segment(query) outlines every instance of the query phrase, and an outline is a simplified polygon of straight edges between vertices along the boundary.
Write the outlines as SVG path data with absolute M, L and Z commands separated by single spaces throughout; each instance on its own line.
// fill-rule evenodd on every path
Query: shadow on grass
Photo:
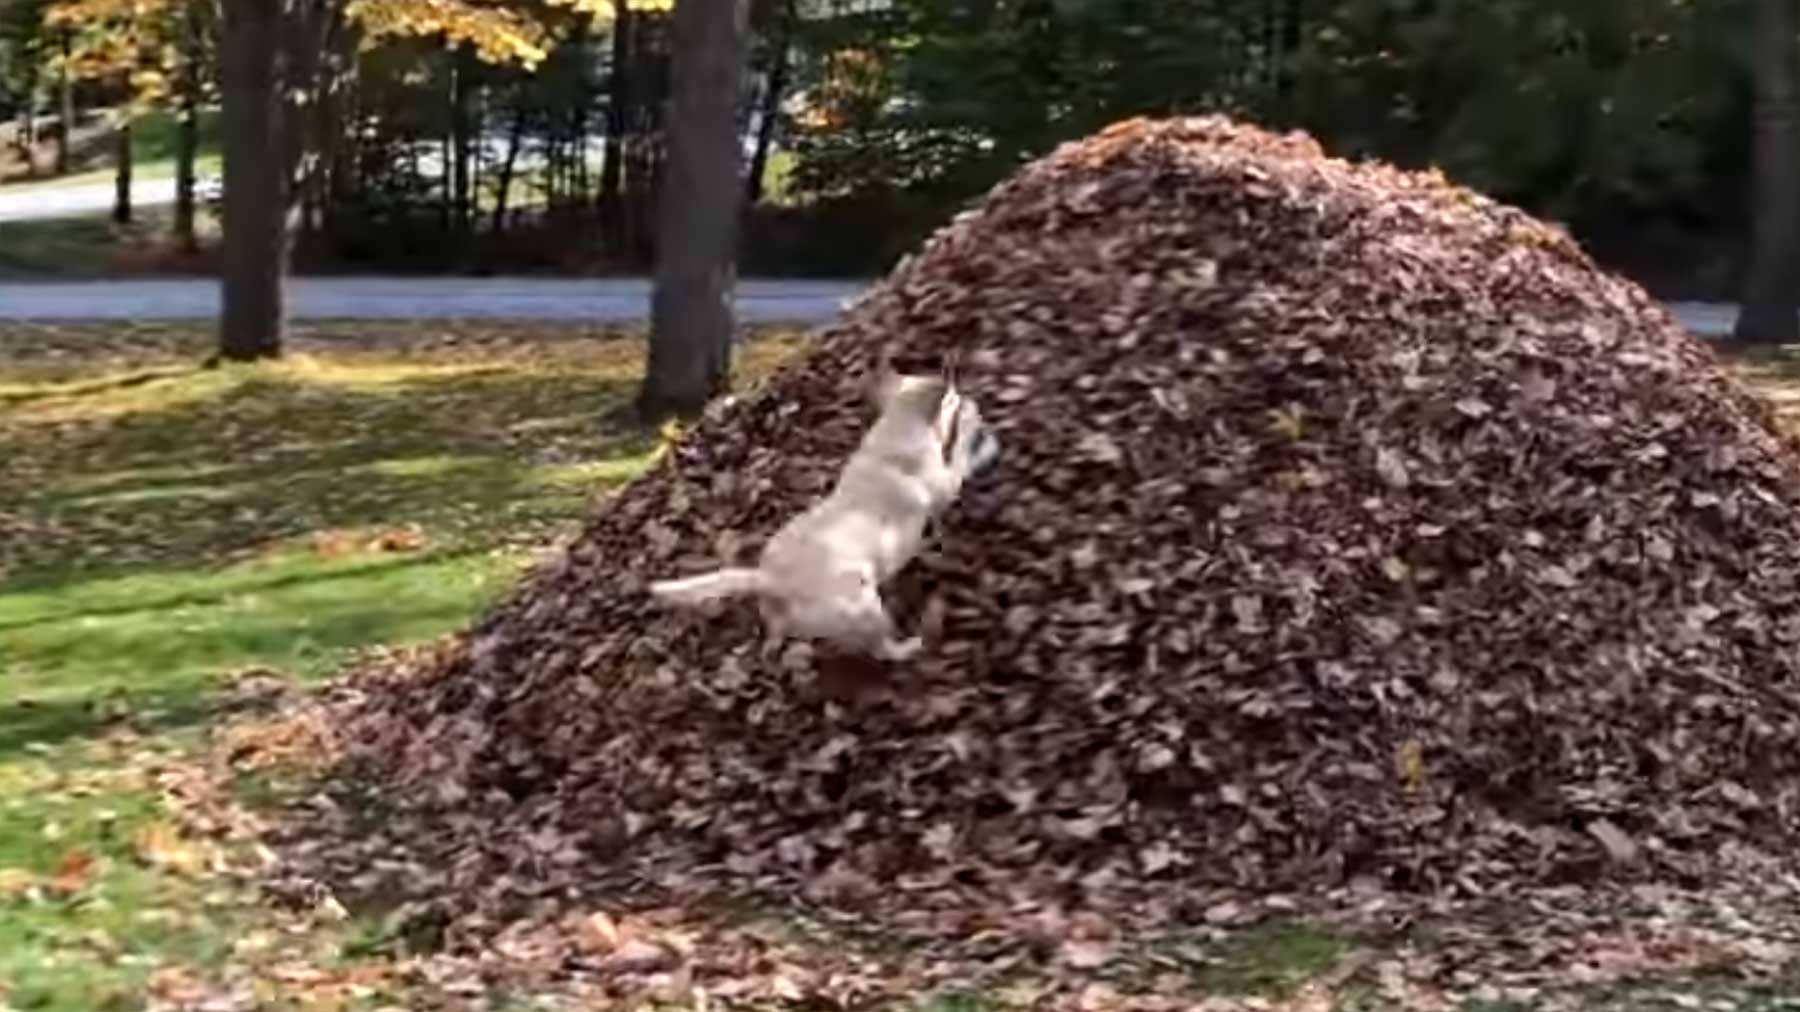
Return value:
M 165 596 L 133 606 L 113 597 L 121 588 L 94 588 L 109 604 L 79 609 L 85 586 L 71 583 L 44 593 L 45 614 L 8 624 L 4 633 L 9 655 L 0 666 L 0 764 L 32 742 L 52 746 L 99 733 L 124 716 L 139 730 L 159 730 L 191 723 L 207 715 L 207 701 L 223 672 L 267 667 L 306 678 L 335 671 L 352 649 L 374 643 L 420 641 L 455 629 L 509 586 L 517 567 L 470 550 L 369 564 L 324 564 L 301 558 L 283 560 L 262 580 L 253 573 L 204 571 L 162 575 Z M 0 608 L 30 609 L 33 595 L 0 596 Z
M 54 397 L 75 397 L 113 392 L 167 380 L 175 380 L 191 376 L 200 371 L 202 367 L 197 365 L 191 367 L 150 369 L 113 376 L 85 383 L 72 384 L 61 388 L 48 388 L 11 391 L 0 390 L 0 406 L 16 406 Z
M 197 694 L 166 693 L 140 695 L 129 699 L 129 710 L 109 708 L 105 699 L 70 699 L 42 702 L 30 699 L 0 704 L 0 763 L 5 763 L 32 748 L 54 749 L 81 739 L 97 737 L 115 724 L 126 721 L 138 732 L 153 732 L 195 724 L 207 714 L 207 708 Z
M 236 670 L 267 668 L 305 680 L 333 673 L 356 648 L 427 640 L 461 627 L 512 586 L 535 548 L 589 512 L 595 494 L 637 474 L 648 461 L 658 437 L 601 421 L 609 407 L 627 401 L 637 380 L 643 345 L 614 338 L 566 340 L 567 332 L 382 333 L 358 349 L 323 343 L 281 362 L 198 371 L 179 368 L 205 334 L 130 327 L 32 332 L 0 369 L 0 418 L 0 763 L 32 742 L 56 746 L 99 732 L 123 713 L 163 728 L 201 717 L 219 676 Z M 753 377 L 782 359 L 792 344 L 751 345 L 744 372 Z
M 240 579 L 221 579 L 157 596 L 154 592 L 168 587 L 146 588 L 142 594 L 133 587 L 113 600 L 83 605 L 80 591 L 67 582 L 47 581 L 37 587 L 17 588 L 16 593 L 42 593 L 55 602 L 41 609 L 27 609 L 27 617 L 8 620 L 0 616 L 0 632 L 15 632 L 51 624 L 206 607 L 223 605 L 240 596 L 274 593 L 307 587 L 314 588 L 336 581 L 353 582 L 377 578 L 393 570 L 468 558 L 477 550 L 471 549 L 459 552 L 395 558 L 328 569 L 291 570 L 286 567 L 264 575 L 252 569 Z
M 0 549 L 5 589 L 42 587 L 48 582 L 237 560 L 287 539 L 334 530 L 417 525 L 444 547 L 485 546 L 579 516 L 593 494 L 637 473 L 655 442 L 650 434 L 601 425 L 600 414 L 632 392 L 628 379 L 576 373 L 522 374 L 487 369 L 450 375 L 408 376 L 389 382 L 344 384 L 287 376 L 234 380 L 191 377 L 137 389 L 122 381 L 91 382 L 33 398 L 0 433 L 15 474 L 37 477 L 0 491 L 0 514 L 10 513 L 50 536 L 20 539 Z M 556 465 L 586 461 L 586 469 L 558 478 Z

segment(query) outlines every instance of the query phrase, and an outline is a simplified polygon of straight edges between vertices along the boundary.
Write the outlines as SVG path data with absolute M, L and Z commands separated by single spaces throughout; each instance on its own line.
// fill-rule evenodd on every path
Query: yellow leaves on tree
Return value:
M 532 67 L 546 57 L 551 38 L 543 24 L 507 6 L 470 0 L 349 0 L 346 12 L 364 29 L 364 46 L 372 46 L 389 37 L 442 35 L 450 45 L 471 44 L 483 60 L 495 63 L 517 62 Z
M 122 76 L 131 84 L 134 105 L 141 109 L 158 103 L 169 93 L 170 83 L 188 57 L 177 43 L 177 18 L 183 11 L 182 0 L 57 0 L 46 10 L 45 25 L 67 31 L 70 43 L 65 66 L 73 77 L 90 79 Z
M 133 85 L 136 102 L 143 107 L 162 100 L 186 57 L 177 41 L 185 5 L 205 0 L 55 0 L 46 12 L 45 25 L 69 31 L 71 44 L 67 64 L 73 76 L 91 79 L 125 74 Z M 361 28 L 365 49 L 390 38 L 439 36 L 449 45 L 469 44 L 486 62 L 538 65 L 556 41 L 549 27 L 521 5 L 503 0 L 345 0 L 344 14 Z M 608 23 L 615 14 L 615 0 L 548 0 L 552 4 Z M 674 0 L 625 0 L 633 11 L 670 10 Z
M 364 46 L 372 46 L 389 37 L 441 35 L 449 45 L 470 44 L 482 59 L 492 63 L 519 63 L 532 68 L 544 59 L 556 41 L 549 27 L 518 7 L 500 0 L 348 0 L 347 13 L 365 31 Z M 610 21 L 614 12 L 613 0 L 550 0 L 550 4 L 584 14 L 598 21 Z M 672 9 L 673 0 L 627 0 L 628 9 L 650 11 Z
M 827 54 L 825 71 L 807 107 L 798 117 L 799 125 L 812 130 L 828 130 L 837 128 L 858 117 L 854 110 L 880 100 L 886 78 L 886 68 L 882 54 L 869 49 L 847 48 Z

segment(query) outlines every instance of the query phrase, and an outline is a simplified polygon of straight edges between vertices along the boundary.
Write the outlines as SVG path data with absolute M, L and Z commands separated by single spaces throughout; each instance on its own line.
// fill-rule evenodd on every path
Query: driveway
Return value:
M 289 281 L 290 317 L 297 319 L 515 319 L 632 322 L 649 318 L 651 286 L 647 279 L 614 279 L 305 277 Z M 220 298 L 218 282 L 208 279 L 134 279 L 113 281 L 45 282 L 0 282 L 0 319 L 72 320 L 81 319 L 208 319 L 218 315 Z M 736 291 L 736 312 L 743 322 L 811 325 L 831 320 L 865 285 L 858 281 L 744 279 Z
M 647 279 L 609 279 L 309 277 L 290 281 L 290 315 L 296 319 L 537 319 L 622 323 L 648 319 L 650 287 Z M 209 279 L 137 279 L 112 281 L 0 282 L 0 319 L 74 320 L 135 319 L 210 319 L 219 312 L 218 283 Z M 745 279 L 738 284 L 735 307 L 742 322 L 812 325 L 830 321 L 867 283 L 856 281 Z M 1668 304 L 1675 317 L 1700 337 L 1728 336 L 1737 311 L 1731 304 L 1679 302 Z
M 112 182 L 68 186 L 26 183 L 15 187 L 0 188 L 0 222 L 34 220 L 81 216 L 108 211 L 113 207 L 115 192 Z M 132 195 L 134 207 L 172 204 L 175 199 L 175 184 L 173 178 L 133 180 Z M 0 232 L 0 241 L 4 241 L 4 232 Z

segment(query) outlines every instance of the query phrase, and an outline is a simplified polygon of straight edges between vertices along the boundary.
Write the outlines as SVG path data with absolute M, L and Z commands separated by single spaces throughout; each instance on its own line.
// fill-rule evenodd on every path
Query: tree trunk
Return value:
M 21 149 L 27 162 L 28 173 L 35 174 L 35 149 L 39 139 L 39 125 L 37 121 L 37 98 L 39 81 L 38 64 L 34 61 L 28 60 L 24 69 L 20 134 Z
M 128 111 L 123 114 L 115 132 L 115 197 L 112 216 L 114 223 L 122 225 L 129 224 L 132 219 L 132 185 L 133 151 L 131 115 Z
M 473 212 L 472 195 L 472 157 L 477 139 L 472 104 L 474 96 L 474 52 L 465 43 L 452 56 L 451 114 L 453 159 L 452 192 L 455 231 L 460 234 L 468 231 Z
M 183 96 L 180 120 L 177 125 L 176 148 L 176 185 L 173 232 L 184 252 L 192 253 L 198 250 L 195 216 L 196 162 L 198 147 L 198 111 L 191 95 Z
M 588 148 L 589 132 L 587 110 L 585 106 L 577 106 L 573 116 L 572 130 L 573 134 L 570 189 L 571 193 L 571 203 L 580 218 L 592 199 L 588 166 Z
M 763 197 L 769 157 L 790 71 L 790 35 L 795 14 L 793 0 L 787 0 L 780 11 L 772 45 L 771 63 L 760 106 L 756 141 L 745 182 L 746 203 L 756 205 Z
M 175 199 L 173 233 L 184 252 L 193 253 L 198 249 L 195 221 L 196 162 L 199 144 L 199 97 L 201 85 L 200 59 L 203 45 L 197 11 L 191 7 L 185 21 L 184 55 L 179 85 L 180 89 L 175 158 Z
M 669 155 L 657 203 L 657 249 L 649 361 L 636 405 L 641 418 L 653 422 L 674 414 L 696 413 L 728 381 L 733 323 L 731 300 L 741 197 L 739 136 L 736 127 L 748 32 L 747 0 L 677 0 L 673 14 L 674 48 L 670 107 L 665 123 Z
M 507 151 L 500 170 L 495 204 L 490 231 L 497 235 L 504 231 L 516 161 L 520 149 L 527 117 L 522 95 L 515 108 L 513 123 L 509 135 Z
M 350 199 L 356 177 L 354 167 L 358 144 L 355 127 L 358 121 L 355 75 L 357 36 L 354 31 L 341 31 L 335 38 L 332 49 L 323 55 L 322 63 L 327 85 L 322 88 L 318 107 L 319 133 L 319 157 L 315 176 L 319 179 L 318 197 L 321 231 L 328 235 L 335 234 L 336 211 Z
M 1741 310 L 1732 337 L 1740 343 L 1789 343 L 1800 339 L 1800 322 L 1796 294 L 1796 253 L 1800 243 L 1800 191 L 1795 187 L 1800 129 L 1796 106 L 1796 53 L 1794 0 L 1756 0 L 1753 59 L 1754 84 L 1752 246 Z
M 289 252 L 285 223 L 290 176 L 284 150 L 286 108 L 281 89 L 287 57 L 282 42 L 284 0 L 234 0 L 224 5 L 222 48 L 224 172 L 224 254 L 219 356 L 242 361 L 279 356 L 285 328 L 284 283 Z
M 605 129 L 604 160 L 600 182 L 599 205 L 609 245 L 615 252 L 625 247 L 625 236 L 622 194 L 624 159 L 631 98 L 631 29 L 635 20 L 625 0 L 614 0 L 615 19 L 613 27 L 611 76 Z
M 72 32 L 66 28 L 61 34 L 60 42 L 64 61 L 58 82 L 60 126 L 56 151 L 56 174 L 63 175 L 70 171 L 70 156 L 72 144 L 72 134 L 75 127 L 74 79 L 68 62 L 72 54 Z

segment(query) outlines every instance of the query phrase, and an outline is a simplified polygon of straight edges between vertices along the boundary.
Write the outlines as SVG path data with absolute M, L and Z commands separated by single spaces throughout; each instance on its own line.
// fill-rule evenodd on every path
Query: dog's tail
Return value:
M 696 606 L 715 599 L 735 597 L 758 593 L 767 585 L 761 570 L 751 568 L 729 567 L 709 573 L 687 578 L 653 582 L 649 588 L 652 595 L 663 602 L 681 606 Z

